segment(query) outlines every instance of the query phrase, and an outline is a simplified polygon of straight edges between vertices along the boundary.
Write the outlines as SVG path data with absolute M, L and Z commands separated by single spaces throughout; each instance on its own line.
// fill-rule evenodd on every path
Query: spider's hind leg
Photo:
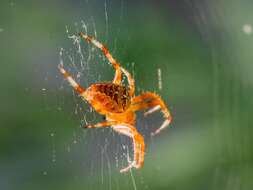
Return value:
M 98 128 L 111 126 L 116 124 L 116 122 L 112 121 L 105 121 L 95 124 L 91 125 L 83 126 L 83 128 Z
M 138 132 L 135 128 L 130 125 L 126 124 L 119 124 L 114 126 L 113 125 L 113 129 L 119 133 L 127 136 L 133 139 L 134 157 L 134 161 L 133 161 L 126 167 L 120 170 L 121 173 L 129 171 L 132 167 L 138 168 L 137 169 L 142 167 L 144 163 L 145 145 L 143 137 Z
M 99 42 L 94 38 L 85 34 L 82 32 L 80 32 L 79 35 L 81 38 L 89 42 L 90 42 L 102 51 L 109 61 L 113 66 L 115 70 L 115 75 L 113 81 L 113 83 L 118 84 L 122 83 L 121 82 L 122 76 L 119 63 L 113 58 L 109 51 L 103 44 Z

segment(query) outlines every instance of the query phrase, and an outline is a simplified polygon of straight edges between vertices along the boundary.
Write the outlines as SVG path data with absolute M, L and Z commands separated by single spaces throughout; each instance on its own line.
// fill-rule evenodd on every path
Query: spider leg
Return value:
M 166 119 L 163 123 L 157 130 L 150 134 L 153 136 L 158 134 L 170 124 L 172 120 L 172 117 L 170 113 L 163 100 L 157 94 L 149 92 L 145 93 L 133 98 L 132 101 L 131 109 L 134 111 L 150 108 L 151 106 L 151 109 L 143 114 L 146 116 L 160 109 L 162 110 L 163 115 Z
M 131 162 L 127 167 L 120 170 L 121 173 L 126 172 L 132 168 L 132 167 L 139 168 L 143 166 L 144 162 L 145 145 L 143 137 L 140 135 L 134 127 L 128 124 L 123 124 L 116 121 L 103 121 L 105 122 L 101 122 L 94 125 L 89 125 L 84 128 L 96 128 L 108 126 L 112 126 L 113 129 L 119 133 L 127 136 L 133 139 L 134 151 L 134 161 Z
M 102 127 L 111 126 L 116 124 L 116 122 L 112 121 L 103 121 L 105 122 L 101 122 L 93 125 L 84 126 L 84 128 L 98 128 Z
M 90 42 L 102 51 L 109 61 L 113 66 L 115 70 L 115 75 L 113 81 L 113 83 L 118 84 L 122 83 L 121 82 L 122 76 L 119 63 L 113 58 L 109 51 L 104 45 L 99 42 L 94 38 L 85 34 L 82 32 L 80 32 L 79 35 L 81 38 L 89 42 Z
M 130 86 L 129 95 L 132 97 L 134 95 L 135 89 L 135 83 L 133 78 L 129 72 L 123 68 L 121 67 L 122 72 L 125 74 L 128 80 L 128 82 Z
M 71 73 L 69 73 L 64 69 L 63 64 L 59 64 L 58 67 L 59 70 L 67 80 L 72 87 L 80 94 L 81 94 L 86 90 L 80 86 L 73 78 L 70 74 Z
M 128 124 L 121 124 L 123 123 L 112 126 L 114 127 L 112 128 L 119 133 L 127 136 L 131 138 L 132 138 L 133 142 L 134 154 L 134 161 L 133 161 L 126 167 L 120 170 L 121 173 L 126 172 L 132 168 L 133 167 L 137 168 L 141 168 L 142 167 L 144 163 L 145 145 L 143 137 L 140 135 L 134 127 Z

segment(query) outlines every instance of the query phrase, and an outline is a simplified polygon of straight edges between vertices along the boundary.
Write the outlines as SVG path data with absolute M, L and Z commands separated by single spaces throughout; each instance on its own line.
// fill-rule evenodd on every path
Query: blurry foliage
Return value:
M 108 26 L 109 32 L 106 40 L 104 1 L 44 1 L 38 2 L 28 0 L 20 2 L 1 1 L 0 5 L 0 42 L 1 73 L 0 78 L 1 89 L 0 168 L 0 189 L 134 189 L 135 184 L 138 189 L 248 189 L 252 188 L 252 156 L 252 119 L 248 113 L 252 113 L 252 35 L 243 33 L 243 25 L 252 23 L 252 3 L 248 1 L 234 1 L 228 2 L 204 1 L 200 5 L 194 1 L 177 2 L 171 0 L 167 2 L 143 1 L 138 2 L 113 0 L 107 1 Z M 74 113 L 76 103 L 81 101 L 71 93 L 71 88 L 64 83 L 62 90 L 63 80 L 56 69 L 59 59 L 58 54 L 61 47 L 69 50 L 73 47 L 65 32 L 65 25 L 75 32 L 75 24 L 82 20 L 96 24 L 99 41 L 106 42 L 115 57 L 134 74 L 138 91 L 147 90 L 159 92 L 168 104 L 174 117 L 172 127 L 152 140 L 148 133 L 162 121 L 159 114 L 144 119 L 140 113 L 137 127 L 145 135 L 147 150 L 144 168 L 127 174 L 119 174 L 118 170 L 127 158 L 116 155 L 115 147 L 123 140 L 108 129 L 85 131 L 79 128 L 84 115 Z M 112 78 L 113 70 L 102 60 L 90 71 L 103 79 Z M 162 70 L 163 91 L 157 89 L 157 68 Z M 109 144 L 107 148 L 107 157 L 100 152 L 105 143 Z M 88 114 L 86 120 L 95 122 L 93 114 Z M 101 70 L 107 66 L 109 71 L 105 77 Z M 115 155 L 119 158 L 120 165 L 116 167 Z M 52 155 L 56 155 L 56 163 L 52 162 Z M 89 108 L 84 103 L 80 103 L 83 108 Z M 131 62 L 135 63 L 134 68 L 129 67 Z M 72 139 L 77 139 L 78 143 L 74 144 Z M 89 25 L 91 34 L 94 29 Z M 82 81 L 86 81 L 84 72 Z M 94 115 L 99 120 L 101 116 Z M 70 145 L 71 151 L 66 151 Z M 104 163 L 102 170 L 101 159 Z

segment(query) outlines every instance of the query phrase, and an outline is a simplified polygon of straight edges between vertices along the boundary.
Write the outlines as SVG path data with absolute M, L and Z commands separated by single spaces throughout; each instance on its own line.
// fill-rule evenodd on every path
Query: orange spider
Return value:
M 70 75 L 64 68 L 62 64 L 57 65 L 60 71 L 68 81 L 73 88 L 100 114 L 105 115 L 106 121 L 91 125 L 85 126 L 85 128 L 96 128 L 110 126 L 117 132 L 132 138 L 133 142 L 134 156 L 134 160 L 126 167 L 120 170 L 120 172 L 125 172 L 134 167 L 138 169 L 142 167 L 144 163 L 145 145 L 144 140 L 141 134 L 140 135 L 135 127 L 136 116 L 135 115 L 135 111 L 150 108 L 152 108 L 143 114 L 146 115 L 161 109 L 166 120 L 163 123 L 155 132 L 151 133 L 151 135 L 156 135 L 170 124 L 172 120 L 170 113 L 164 102 L 157 94 L 150 92 L 144 93 L 138 96 L 134 96 L 135 88 L 134 80 L 131 76 L 130 73 L 120 66 L 118 62 L 114 59 L 105 46 L 91 37 L 81 32 L 79 35 L 82 39 L 86 40 L 94 45 L 101 50 L 113 66 L 115 70 L 115 75 L 112 82 L 105 82 L 93 84 L 86 89 L 80 86 Z M 125 86 L 121 84 L 122 76 L 122 72 L 125 74 L 129 83 L 129 87 Z

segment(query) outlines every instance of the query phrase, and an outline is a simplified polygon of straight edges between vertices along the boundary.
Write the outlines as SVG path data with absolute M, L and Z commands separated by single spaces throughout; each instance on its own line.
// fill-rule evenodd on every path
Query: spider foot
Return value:
M 59 63 L 58 65 L 58 69 L 64 68 L 63 67 L 63 63 Z
M 146 116 L 156 111 L 157 111 L 161 108 L 160 105 L 158 105 L 154 107 L 146 112 L 144 112 L 144 116 Z
M 126 167 L 120 170 L 120 173 L 124 173 L 128 171 L 133 167 L 135 167 L 136 163 L 134 160 L 132 163 L 131 163 Z
M 155 131 L 151 133 L 151 136 L 154 136 L 158 134 L 171 123 L 172 119 L 172 118 L 170 115 L 163 123 L 160 128 L 159 128 Z
M 91 128 L 95 128 L 94 125 L 85 125 L 87 126 L 84 126 L 82 127 L 86 129 Z
M 63 75 L 65 75 L 66 72 L 63 66 L 63 63 L 59 63 L 58 66 L 58 68 Z
M 90 42 L 94 39 L 93 38 L 82 32 L 79 32 L 79 36 L 84 39 L 88 41 L 89 42 Z

